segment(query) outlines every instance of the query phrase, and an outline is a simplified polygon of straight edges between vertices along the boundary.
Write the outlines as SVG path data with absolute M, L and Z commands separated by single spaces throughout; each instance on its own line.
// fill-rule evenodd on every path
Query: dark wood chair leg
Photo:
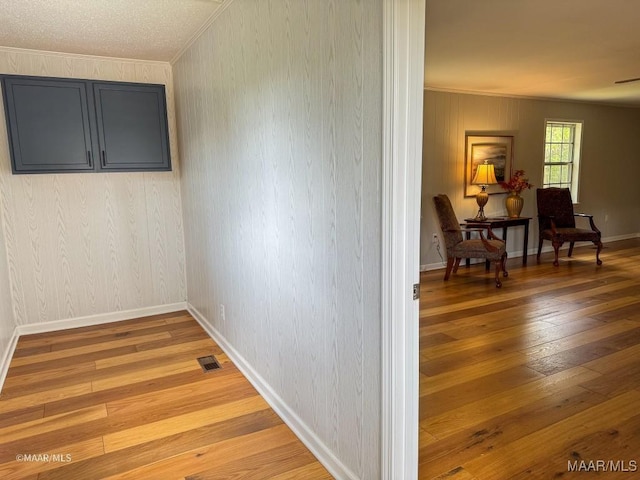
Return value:
M 570 242 L 570 245 L 568 253 L 568 257 L 572 257 L 573 250 L 575 242 Z
M 453 273 L 456 273 L 458 271 L 459 265 L 461 261 L 461 258 L 456 258 L 454 264 L 453 269 Z
M 555 267 L 559 266 L 558 256 L 559 252 L 559 248 L 561 247 L 564 242 L 551 241 L 554 249 L 555 254 L 555 258 L 553 264 Z
M 502 261 L 500 260 L 496 260 L 498 261 L 494 261 L 495 267 L 495 278 L 496 288 L 500 288 L 502 285 L 502 283 L 500 279 L 500 274 Z
M 596 257 L 597 265 L 602 265 L 602 262 L 599 257 L 600 255 L 600 253 L 603 247 L 603 245 L 601 241 L 598 241 L 593 243 L 597 246 Z
M 543 238 L 541 236 L 539 239 L 537 255 L 537 261 L 541 260 L 540 259 L 542 247 L 543 242 Z
M 508 277 L 508 272 L 506 268 L 507 254 L 506 252 L 505 252 L 501 259 L 503 277 Z
M 451 272 L 452 271 L 455 259 L 452 257 L 448 257 L 447 260 L 446 273 L 445 271 L 444 281 L 446 281 L 449 279 Z

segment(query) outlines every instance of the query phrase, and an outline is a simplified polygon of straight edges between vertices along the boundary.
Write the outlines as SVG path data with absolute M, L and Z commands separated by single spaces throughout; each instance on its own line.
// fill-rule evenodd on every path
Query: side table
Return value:
M 524 236 L 523 247 L 522 264 L 527 265 L 528 236 L 529 234 L 529 224 L 532 217 L 495 217 L 493 218 L 487 218 L 484 222 L 479 222 L 472 218 L 465 219 L 465 222 L 470 225 L 479 224 L 489 224 L 492 230 L 502 227 L 502 238 L 506 243 L 507 237 L 507 231 L 509 227 L 520 226 L 524 226 Z M 466 265 L 470 266 L 470 259 L 466 258 Z M 470 239 L 470 232 L 466 232 L 466 238 Z M 489 268 L 489 262 L 487 262 L 487 268 Z

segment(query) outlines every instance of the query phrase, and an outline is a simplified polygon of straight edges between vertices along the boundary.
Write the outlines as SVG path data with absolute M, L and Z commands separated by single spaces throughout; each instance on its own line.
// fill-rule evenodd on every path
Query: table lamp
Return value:
M 489 196 L 486 190 L 487 185 L 493 184 L 497 184 L 498 182 L 495 175 L 495 169 L 493 164 L 489 164 L 486 160 L 483 164 L 478 165 L 475 175 L 471 183 L 475 185 L 481 185 L 481 191 L 476 196 L 476 201 L 479 207 L 478 213 L 474 219 L 476 221 L 485 221 L 487 218 L 484 213 L 484 206 L 488 203 Z

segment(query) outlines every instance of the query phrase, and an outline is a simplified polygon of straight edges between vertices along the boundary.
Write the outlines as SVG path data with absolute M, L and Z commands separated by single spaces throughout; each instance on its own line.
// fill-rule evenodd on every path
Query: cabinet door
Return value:
M 87 82 L 59 79 L 44 79 L 28 77 L 8 76 L 3 78 L 3 87 L 6 117 L 13 173 L 24 173 L 71 172 L 93 170 L 91 139 L 87 98 Z
M 128 171 L 171 170 L 164 86 L 114 83 L 95 83 L 93 85 L 97 121 L 100 162 L 100 169 L 108 171 Z

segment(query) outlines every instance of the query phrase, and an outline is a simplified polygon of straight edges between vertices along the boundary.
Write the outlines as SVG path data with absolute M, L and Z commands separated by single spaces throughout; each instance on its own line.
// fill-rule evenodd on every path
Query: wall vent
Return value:
M 198 358 L 197 360 L 201 367 L 204 372 L 207 372 L 219 369 L 221 368 L 221 366 L 217 359 L 212 355 Z

